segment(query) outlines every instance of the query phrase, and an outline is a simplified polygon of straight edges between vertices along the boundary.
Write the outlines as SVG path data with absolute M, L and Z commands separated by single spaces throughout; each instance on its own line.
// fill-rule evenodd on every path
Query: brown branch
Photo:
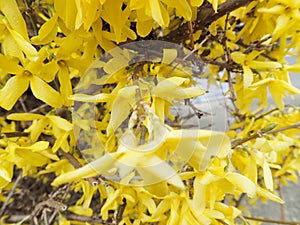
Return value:
M 239 8 L 247 5 L 254 0 L 229 0 L 219 5 L 217 12 L 214 11 L 211 4 L 206 1 L 204 2 L 202 6 L 198 8 L 197 18 L 194 24 L 195 24 L 193 28 L 194 32 L 198 30 L 202 30 L 207 27 L 212 23 L 227 14 Z M 185 40 L 186 40 L 189 35 L 189 27 L 188 22 L 181 25 L 175 30 L 171 32 L 167 35 L 161 38 L 163 40 L 177 43 L 181 43 Z
M 242 144 L 251 140 L 261 137 L 265 135 L 271 134 L 275 134 L 284 131 L 297 128 L 300 128 L 300 122 L 299 122 L 292 125 L 280 128 L 279 129 L 266 131 L 260 130 L 255 134 L 250 136 L 246 138 L 235 140 L 232 143 L 232 149 L 233 149 Z
M 5 138 L 21 137 L 28 137 L 29 133 L 27 132 L 3 132 L 5 133 L 0 133 L 0 139 Z
M 67 210 L 67 205 L 66 205 L 61 202 L 60 202 L 52 199 L 48 199 L 46 200 L 41 202 L 36 205 L 32 213 L 31 212 L 31 216 L 33 216 L 37 215 L 42 208 L 47 207 L 55 209 L 60 211 L 64 211 Z
M 62 197 L 61 200 L 65 200 L 65 197 L 66 199 L 68 193 L 69 193 L 70 188 L 70 184 L 69 183 L 66 187 L 66 190 L 65 188 L 61 188 L 64 189 L 64 192 Z M 49 224 L 53 224 L 52 223 L 54 220 L 59 211 L 60 210 L 55 210 L 49 218 Z M 53 196 L 52 194 L 52 199 L 56 194 L 60 193 L 60 190 L 59 190 L 55 193 L 54 194 Z
M 261 119 L 270 114 L 278 110 L 279 110 L 279 108 L 276 108 L 272 109 L 260 115 L 254 119 L 255 121 Z
M 119 205 L 115 215 L 115 218 L 116 224 L 119 224 L 121 221 L 123 217 L 123 214 L 125 210 L 127 203 L 126 204 L 126 200 L 124 197 L 123 202 L 123 204 Z
M 282 221 L 286 221 L 285 209 L 284 204 L 280 204 L 280 208 L 281 218 Z M 282 183 L 278 182 L 278 190 L 279 196 L 282 200 L 283 198 L 283 193 L 282 189 L 281 184 Z
M 234 115 L 237 115 L 241 121 L 242 119 L 243 121 L 243 116 L 241 115 L 239 110 L 236 104 L 236 93 L 235 93 L 232 79 L 231 75 L 231 71 L 227 68 L 226 69 L 227 73 L 227 77 L 230 94 L 230 99 L 232 103 L 233 107 L 235 111 Z M 227 44 L 227 39 L 226 35 L 228 27 L 229 13 L 227 13 L 226 16 L 225 27 L 225 31 L 223 34 L 222 41 L 224 49 L 225 55 L 225 59 L 228 64 L 231 65 L 233 61 L 232 60 L 230 56 L 230 51 Z
M 72 165 L 75 169 L 81 168 L 83 165 L 73 156 L 69 153 L 62 151 L 64 150 L 59 149 L 59 153 L 63 155 Z M 104 180 L 104 179 L 99 173 L 99 177 L 97 178 L 94 177 L 86 178 L 87 181 L 94 186 L 98 185 L 99 183 L 101 184 L 108 185 Z
M 295 225 L 300 225 L 300 221 L 285 221 L 275 220 L 267 219 L 259 218 L 244 216 L 243 219 L 256 221 L 261 222 L 276 224 L 280 224 Z
M 109 219 L 107 220 L 103 220 L 102 218 L 98 217 L 93 217 L 83 216 L 75 214 L 69 214 L 67 215 L 63 215 L 65 216 L 67 220 L 71 220 L 83 222 L 87 222 L 91 223 L 95 224 L 93 223 L 108 224 L 114 225 L 116 224 Z
M 16 179 L 16 180 L 7 197 L 6 198 L 6 199 L 1 208 L 0 213 L 0 218 L 2 217 L 14 193 L 16 188 L 22 177 L 22 172 L 20 172 Z

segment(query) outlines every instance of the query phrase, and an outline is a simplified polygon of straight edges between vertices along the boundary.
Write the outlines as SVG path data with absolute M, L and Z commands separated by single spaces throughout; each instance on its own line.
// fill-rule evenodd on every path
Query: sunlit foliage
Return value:
M 248 223 L 249 212 L 240 204 L 245 195 L 253 202 L 259 199 L 284 203 L 277 191 L 282 184 L 297 180 L 300 172 L 300 108 L 284 104 L 284 96 L 299 95 L 300 91 L 290 81 L 290 73 L 300 72 L 299 54 L 300 46 L 300 3 L 296 0 L 175 0 L 0 0 L 0 105 L 1 109 L 0 126 L 0 200 L 2 205 L 0 223 L 5 224 L 69 224 L 227 224 Z M 229 129 L 225 132 L 196 129 L 186 130 L 173 126 L 177 119 L 170 113 L 170 107 L 198 96 L 205 95 L 204 87 L 200 87 L 196 78 L 208 79 L 209 85 L 228 85 L 228 91 L 224 95 L 228 101 Z M 149 39 L 167 41 L 181 45 L 194 52 L 203 64 L 195 62 L 191 71 L 169 66 L 179 54 L 176 49 L 164 48 L 160 59 L 143 63 L 131 63 L 128 56 L 133 53 L 124 49 L 120 59 L 118 51 L 109 61 L 103 62 L 98 58 L 122 44 Z M 46 190 L 26 207 L 20 201 L 22 215 L 18 217 L 11 210 L 16 203 L 17 195 L 8 196 L 9 191 L 24 191 L 19 184 L 24 179 L 32 179 Z M 102 68 L 106 75 L 99 78 L 93 68 Z M 295 64 L 289 65 L 286 60 L 290 56 L 298 57 Z M 97 92 L 92 92 L 91 84 L 101 87 Z M 208 69 L 204 72 L 196 67 L 206 64 Z M 89 112 L 97 121 L 91 122 L 88 118 Z M 268 101 L 268 94 L 274 100 L 273 107 Z M 86 87 L 84 74 L 90 74 Z M 119 130 L 126 123 L 125 132 Z M 78 90 L 90 90 L 85 93 Z

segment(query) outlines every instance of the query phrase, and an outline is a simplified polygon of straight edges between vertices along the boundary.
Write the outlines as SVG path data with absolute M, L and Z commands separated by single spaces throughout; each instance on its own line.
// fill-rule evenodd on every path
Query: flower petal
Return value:
M 10 78 L 5 85 L 0 91 L 0 106 L 5 109 L 8 110 L 10 110 L 14 105 L 19 98 L 27 89 L 30 81 L 22 76 L 15 76 L 11 78 Z
M 0 10 L 6 17 L 9 23 L 13 29 L 14 30 L 20 34 L 22 35 L 22 36 L 25 40 L 29 40 L 27 35 L 27 31 L 26 24 L 20 12 L 19 8 L 17 4 L 17 1 L 13 0 L 0 0 Z
M 250 198 L 255 197 L 257 188 L 256 189 L 256 185 L 248 178 L 240 174 L 236 173 L 230 173 L 226 174 L 225 178 L 231 183 L 235 186 L 241 191 L 248 194 Z
M 1 54 L 0 53 L 1 70 L 2 70 L 6 73 L 15 74 L 21 74 L 24 70 L 16 61 L 10 60 L 5 56 Z
M 248 66 L 243 66 L 243 74 L 244 84 L 244 88 L 246 88 L 250 86 L 252 84 L 253 80 L 253 74 L 251 68 Z
M 30 79 L 30 86 L 34 96 L 44 102 L 53 107 L 57 108 L 61 107 L 63 103 L 63 98 L 62 100 L 61 95 L 50 86 L 43 81 L 43 80 L 36 76 L 32 76 Z
M 41 119 L 45 116 L 39 114 L 29 113 L 14 113 L 9 115 L 8 114 L 7 119 L 11 120 L 22 121 L 29 121 L 34 120 Z

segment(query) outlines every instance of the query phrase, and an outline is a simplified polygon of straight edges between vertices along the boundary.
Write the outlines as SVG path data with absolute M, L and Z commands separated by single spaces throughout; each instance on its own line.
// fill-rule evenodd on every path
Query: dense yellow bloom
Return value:
M 70 191 L 60 200 L 68 204 L 68 213 L 60 212 L 56 219 L 57 224 L 90 224 L 86 222 L 70 221 L 65 217 L 71 214 L 91 218 L 98 216 L 102 219 L 128 225 L 147 224 L 235 224 L 247 211 L 236 206 L 245 193 L 250 200 L 263 199 L 284 203 L 275 193 L 278 185 L 297 180 L 300 171 L 299 108 L 286 106 L 283 100 L 286 95 L 300 95 L 300 90 L 291 83 L 288 73 L 300 71 L 299 56 L 294 64 L 287 62 L 287 57 L 298 55 L 300 47 L 299 23 L 300 19 L 300 3 L 296 0 L 268 0 L 252 1 L 247 5 L 231 12 L 223 12 L 224 6 L 240 2 L 226 0 L 68 0 L 26 1 L 0 0 L 0 105 L 1 109 L 0 129 L 0 202 L 6 201 L 6 194 L 12 186 L 17 171 L 22 170 L 23 176 L 30 176 L 52 184 L 53 192 L 60 198 L 62 183 Z M 207 77 L 209 85 L 229 86 L 229 91 L 223 95 L 231 95 L 233 109 L 226 111 L 232 116 L 228 120 L 230 127 L 228 133 L 201 129 L 181 129 L 181 115 L 172 115 L 171 110 L 189 100 L 207 94 L 200 84 Z M 147 46 L 147 41 L 134 42 L 141 39 L 164 39 L 166 33 L 177 34 L 171 39 L 180 42 L 178 46 L 156 40 L 154 45 Z M 21 96 L 32 94 L 37 99 L 43 102 L 42 106 L 31 106 L 33 100 L 22 101 Z M 215 12 L 205 21 L 196 20 L 197 15 L 201 15 L 208 11 Z M 269 108 L 268 91 L 277 108 Z M 40 222 L 40 215 L 27 215 L 24 220 L 34 217 Z M 130 48 L 122 43 L 134 43 L 138 50 Z M 16 113 L 20 105 L 25 104 L 24 113 Z M 197 115 L 201 116 L 201 110 L 190 104 Z M 194 48 L 194 54 L 179 45 Z M 8 217 L 2 216 L 0 223 L 5 225 Z M 200 72 L 208 64 L 209 71 Z M 258 107 L 251 104 L 259 99 Z M 176 33 L 179 26 L 181 33 Z M 156 52 L 159 45 L 161 52 Z M 14 201 L 14 196 L 7 202 Z

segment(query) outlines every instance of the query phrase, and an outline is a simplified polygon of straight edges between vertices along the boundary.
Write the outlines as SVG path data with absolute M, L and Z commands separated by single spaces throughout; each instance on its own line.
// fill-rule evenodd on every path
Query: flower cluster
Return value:
M 253 1 L 207 0 L 40 0 L 0 0 L 0 202 L 4 204 L 0 212 L 0 223 L 37 224 L 87 224 L 236 224 L 240 222 L 251 223 L 244 216 L 249 213 L 239 204 L 245 194 L 253 202 L 259 199 L 285 203 L 276 193 L 280 185 L 297 180 L 300 172 L 300 110 L 298 106 L 284 105 L 284 97 L 288 95 L 299 95 L 300 91 L 290 81 L 289 74 L 300 71 L 299 59 L 292 65 L 287 64 L 286 57 L 299 55 L 300 44 L 300 3 L 296 0 L 267 0 Z M 180 129 L 182 123 L 171 112 L 172 107 L 205 94 L 204 88 L 200 86 L 200 79 L 207 79 L 209 85 L 228 84 L 228 113 L 232 116 L 228 121 L 230 127 L 227 132 L 199 129 Z M 44 186 L 44 192 L 25 207 L 20 201 L 22 215 L 15 221 L 14 208 L 17 201 L 16 186 L 24 196 L 25 180 L 30 178 Z M 172 38 L 178 45 L 162 42 L 183 29 L 180 37 Z M 208 66 L 202 74 L 198 68 L 199 60 Z M 148 38 L 162 47 L 157 49 L 155 44 L 147 47 Z M 148 49 L 142 56 L 139 49 L 126 47 L 131 46 Z M 273 107 L 268 102 L 268 91 L 275 103 Z M 205 13 L 212 14 L 210 19 Z

